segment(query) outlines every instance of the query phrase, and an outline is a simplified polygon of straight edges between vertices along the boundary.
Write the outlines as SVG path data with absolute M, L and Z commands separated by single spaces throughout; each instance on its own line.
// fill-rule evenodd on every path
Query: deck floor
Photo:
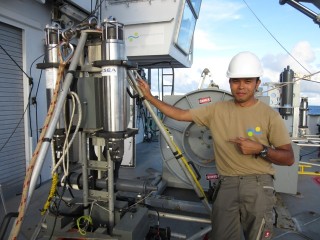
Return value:
M 279 198 L 294 224 L 295 229 L 275 228 L 275 235 L 273 239 L 284 240 L 298 240 L 303 239 L 320 240 L 320 176 L 308 175 L 299 175 L 298 179 L 298 193 L 294 195 L 288 194 L 278 193 Z M 136 167 L 132 168 L 124 167 L 120 169 L 120 177 L 128 179 L 135 178 L 143 176 L 147 176 L 150 169 L 161 172 L 162 166 L 162 159 L 159 148 L 159 142 L 145 142 L 137 145 L 136 152 Z M 51 182 L 45 182 L 35 191 L 24 221 L 19 239 L 24 240 L 29 240 L 41 218 L 40 212 L 48 194 Z M 160 219 L 160 227 L 170 227 L 175 236 L 170 239 L 179 239 L 183 236 L 189 237 L 205 228 L 209 224 L 187 222 L 167 219 Z M 5 205 L 8 212 L 13 212 L 17 211 L 20 200 L 20 196 L 7 197 L 4 191 L 5 199 Z M 301 161 L 307 161 L 318 157 L 318 152 L 311 148 L 309 149 L 302 149 L 302 154 Z M 0 224 L 5 214 L 1 199 L 0 198 Z M 180 189 L 179 191 L 170 191 L 177 195 L 190 194 L 190 191 L 184 191 Z M 312 167 L 311 171 L 320 172 L 320 167 Z M 9 229 L 11 229 L 11 222 Z

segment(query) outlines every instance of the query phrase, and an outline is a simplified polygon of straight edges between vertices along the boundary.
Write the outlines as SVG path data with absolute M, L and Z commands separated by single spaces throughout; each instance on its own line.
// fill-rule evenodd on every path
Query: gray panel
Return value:
M 113 231 L 113 235 L 118 237 L 119 235 L 119 239 L 124 240 L 131 240 L 144 239 L 148 232 L 150 225 L 149 227 L 148 214 L 148 210 L 149 209 L 145 208 L 138 207 L 131 212 L 129 211 L 124 215 L 114 228 Z
M 2 48 L 0 48 L 0 182 L 3 188 L 5 195 L 11 195 L 11 193 L 20 193 L 21 191 L 25 173 L 25 146 L 24 125 L 23 114 L 24 116 L 23 93 L 23 74 L 16 64 L 22 67 L 22 30 L 0 22 L 0 44 Z M 15 64 L 6 53 L 6 52 L 17 62 Z
M 79 78 L 77 88 L 78 86 L 78 92 L 79 96 L 82 106 L 82 112 L 83 114 L 81 127 L 89 129 L 96 129 L 102 127 L 102 110 L 101 101 L 102 103 L 100 92 L 101 83 L 102 79 L 98 78 L 87 77 L 85 78 Z

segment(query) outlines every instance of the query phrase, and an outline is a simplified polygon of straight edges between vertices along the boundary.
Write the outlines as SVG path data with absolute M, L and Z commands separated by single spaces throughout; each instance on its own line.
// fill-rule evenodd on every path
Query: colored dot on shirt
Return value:
M 253 132 L 252 131 L 248 131 L 247 135 L 248 133 L 248 136 L 252 137 L 250 136 L 253 136 Z
M 261 130 L 261 128 L 260 127 L 256 127 L 255 130 L 256 132 L 260 132 Z

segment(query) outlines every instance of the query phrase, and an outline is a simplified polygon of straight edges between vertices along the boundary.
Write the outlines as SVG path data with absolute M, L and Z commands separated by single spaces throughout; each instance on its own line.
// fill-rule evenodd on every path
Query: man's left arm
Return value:
M 267 160 L 277 165 L 282 165 L 291 166 L 294 162 L 294 155 L 293 151 L 292 146 L 291 144 L 287 144 L 273 148 L 268 146 L 265 146 L 258 142 L 253 141 L 247 138 L 239 137 L 232 139 L 228 141 L 236 145 L 241 153 L 247 155 L 253 155 L 262 157 Z M 261 154 L 264 149 L 264 154 Z M 265 156 L 260 156 L 263 155 Z
M 263 158 L 265 159 L 273 163 L 273 164 L 280 165 L 290 166 L 293 165 L 294 161 L 294 155 L 291 143 L 277 147 L 273 148 L 271 147 L 267 147 L 266 156 Z M 259 152 L 258 153 L 259 155 L 265 146 L 262 145 L 261 151 Z

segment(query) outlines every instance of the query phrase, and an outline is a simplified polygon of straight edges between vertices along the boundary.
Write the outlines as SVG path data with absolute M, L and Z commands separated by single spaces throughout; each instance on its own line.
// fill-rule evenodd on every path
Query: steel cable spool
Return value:
M 205 177 L 206 174 L 211 173 L 216 173 L 214 158 L 213 141 L 210 130 L 208 128 L 201 126 L 201 127 L 192 122 L 182 122 L 174 120 L 168 117 L 163 117 L 163 123 L 168 129 L 178 147 L 181 149 L 182 153 L 201 178 L 199 181 L 204 190 L 208 188 L 208 183 Z M 183 109 L 191 109 L 203 106 L 209 104 L 221 101 L 227 101 L 232 99 L 232 95 L 228 92 L 214 88 L 207 88 L 194 91 L 181 96 L 165 96 L 164 101 L 176 107 Z M 162 135 L 160 138 L 160 148 L 163 159 L 163 178 L 167 181 L 169 186 L 187 188 L 191 188 L 189 181 L 184 172 L 183 172 L 164 139 Z

